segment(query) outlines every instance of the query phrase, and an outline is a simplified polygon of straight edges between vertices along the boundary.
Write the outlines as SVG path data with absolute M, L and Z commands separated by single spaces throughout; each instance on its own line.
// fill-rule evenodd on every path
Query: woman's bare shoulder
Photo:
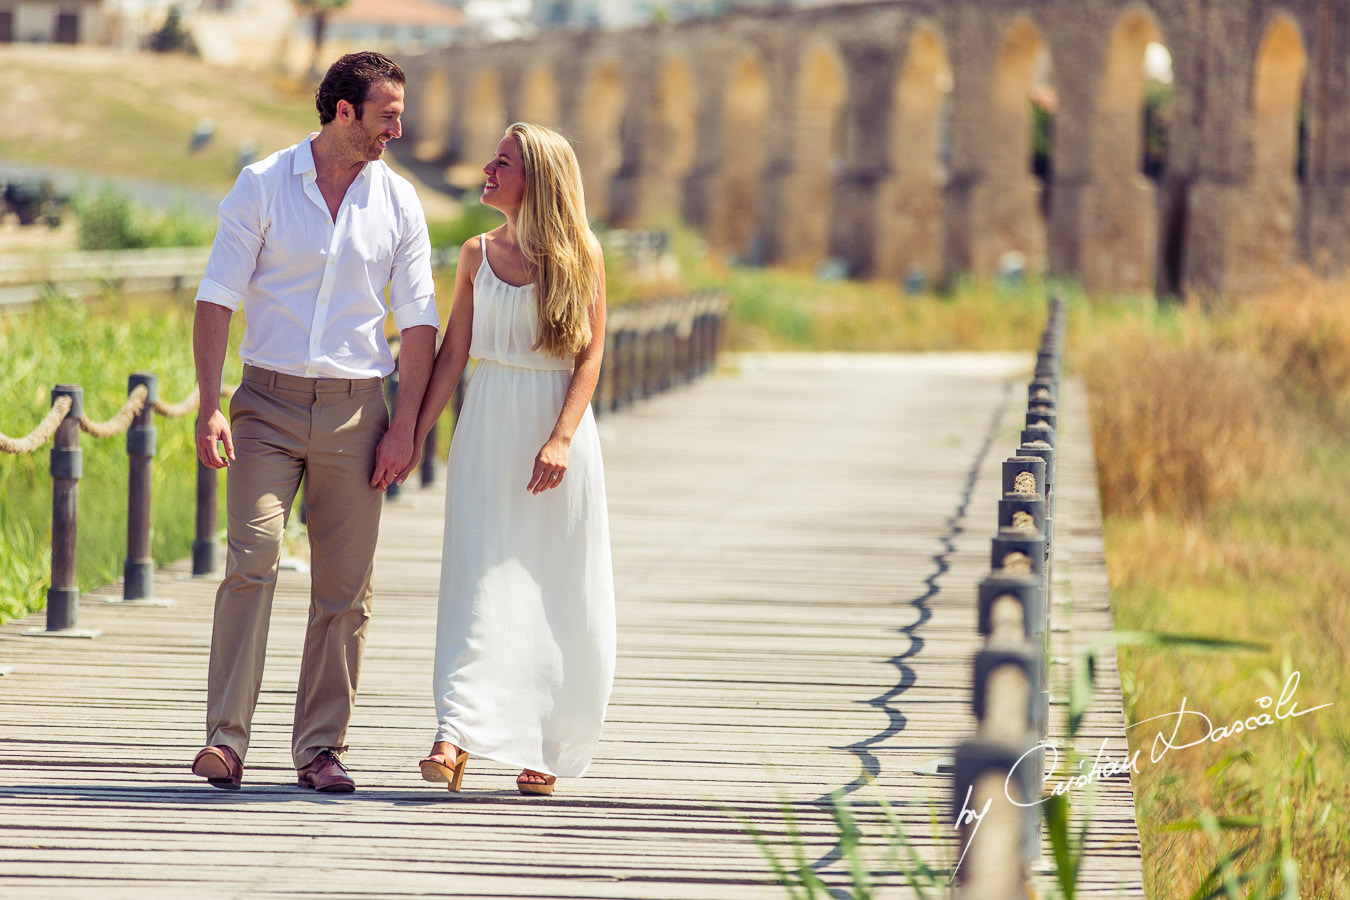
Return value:
M 484 235 L 474 235 L 464 242 L 460 248 L 459 259 L 459 265 L 475 268 L 482 263 L 484 251 Z

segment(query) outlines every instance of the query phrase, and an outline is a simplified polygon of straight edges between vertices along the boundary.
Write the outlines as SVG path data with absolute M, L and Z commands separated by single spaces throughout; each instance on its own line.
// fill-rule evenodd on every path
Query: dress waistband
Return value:
M 530 372 L 549 373 L 559 372 L 572 373 L 575 365 L 569 361 L 559 360 L 559 365 L 552 367 L 529 365 L 521 365 L 504 362 L 495 359 L 478 357 L 479 364 L 487 363 L 505 368 Z
M 279 389 L 316 393 L 345 393 L 349 394 L 381 389 L 382 379 L 374 377 L 352 379 L 340 378 L 314 378 L 281 373 L 249 364 L 244 364 L 242 380 L 253 385 L 266 386 L 270 389 Z

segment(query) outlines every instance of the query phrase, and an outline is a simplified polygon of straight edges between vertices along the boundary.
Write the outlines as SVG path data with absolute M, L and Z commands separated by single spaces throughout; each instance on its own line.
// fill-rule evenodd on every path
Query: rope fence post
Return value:
M 157 399 L 157 377 L 149 373 L 134 373 L 129 377 L 128 394 L 143 386 L 147 392 L 145 402 L 127 430 L 126 445 L 129 471 L 128 488 L 127 548 L 124 566 L 123 599 L 109 598 L 106 602 L 116 604 L 171 606 L 172 600 L 153 598 L 154 561 L 151 552 L 151 487 L 152 465 L 156 447 L 156 429 L 154 423 L 154 405 Z
M 398 403 L 399 379 L 399 372 L 396 364 L 394 371 L 385 379 L 384 386 L 386 399 L 391 419 Z M 401 491 L 401 486 L 396 482 L 392 482 L 386 487 L 385 494 L 387 500 L 397 499 Z
M 433 423 L 426 436 L 424 443 L 420 470 L 421 486 L 425 488 L 435 484 L 435 461 L 437 450 L 437 433 L 438 427 L 437 423 Z
M 962 857 L 957 873 L 956 900 L 1028 898 L 1029 872 L 1041 855 L 1042 823 L 1037 806 L 1021 808 L 1012 803 L 1039 800 L 1045 792 L 1046 741 L 1049 731 L 1051 672 L 1051 631 L 1069 631 L 1067 624 L 1051 624 L 1051 584 L 1058 387 L 1061 370 L 1065 304 L 1061 297 L 1051 297 L 1049 315 L 1038 347 L 1033 379 L 1028 386 L 1026 414 L 1017 453 L 1002 463 L 1002 497 L 998 504 L 998 531 L 991 543 L 991 573 L 978 584 L 978 632 L 986 639 L 973 658 L 973 710 L 978 722 L 976 734 L 955 747 L 953 812 L 957 817 Z
M 205 577 L 216 571 L 218 550 L 216 538 L 218 495 L 218 473 L 216 469 L 206 466 L 198 459 L 196 485 L 196 521 L 195 536 L 192 547 L 192 576 Z
M 52 498 L 52 548 L 51 585 L 47 593 L 46 629 L 30 629 L 24 632 L 25 636 L 95 638 L 100 631 L 78 628 L 79 592 L 76 579 L 76 549 L 78 510 L 78 483 L 82 473 L 82 453 L 80 447 L 80 420 L 83 415 L 83 390 L 79 385 L 59 384 L 52 389 L 51 397 L 54 404 L 60 397 L 70 397 L 70 408 L 57 427 L 50 456 L 50 470 L 53 481 Z

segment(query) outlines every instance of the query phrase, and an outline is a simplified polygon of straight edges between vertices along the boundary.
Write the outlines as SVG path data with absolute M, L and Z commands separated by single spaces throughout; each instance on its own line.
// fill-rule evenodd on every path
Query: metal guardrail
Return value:
M 1055 506 L 1055 453 L 1065 305 L 1061 297 L 1053 297 L 1038 351 L 1035 374 L 1028 387 L 1028 404 L 1019 448 L 1002 465 L 1002 497 L 998 505 L 998 531 L 992 541 L 990 573 L 978 585 L 978 630 L 986 642 L 974 657 L 973 704 L 978 733 L 958 745 L 954 757 L 953 817 L 960 834 L 957 900 L 1027 900 L 1029 868 L 1040 854 L 1040 801 L 1044 792 L 1044 741 L 1048 732 L 1049 585 L 1053 558 L 1053 526 Z

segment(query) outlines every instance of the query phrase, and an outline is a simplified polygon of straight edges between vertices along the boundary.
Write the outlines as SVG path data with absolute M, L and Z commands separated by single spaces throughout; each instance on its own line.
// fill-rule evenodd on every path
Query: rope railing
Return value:
M 96 438 L 108 438 L 116 436 L 127 430 L 135 418 L 145 407 L 148 391 L 144 385 L 138 385 L 132 390 L 123 406 L 110 418 L 104 422 L 96 423 L 86 416 L 79 416 L 79 423 L 81 430 Z
M 1040 801 L 1044 792 L 1044 741 L 1048 733 L 1049 592 L 1055 496 L 1056 403 L 1058 396 L 1064 326 L 1064 300 L 1054 296 L 1038 350 L 1035 374 L 1028 387 L 1028 407 L 1017 453 L 1003 461 L 997 532 L 991 543 L 991 572 L 977 585 L 978 631 L 986 641 L 973 660 L 973 710 L 978 723 L 975 735 L 957 746 L 954 757 L 953 814 L 959 836 L 956 900 L 1023 900 L 1030 896 L 1029 869 L 1040 856 Z
M 0 452 L 17 455 L 24 455 L 34 452 L 45 444 L 52 436 L 70 408 L 70 397 L 61 397 L 51 408 L 48 413 L 29 434 L 21 438 L 12 438 L 0 432 Z
M 110 419 L 97 423 L 85 415 L 83 389 L 75 384 L 57 384 L 52 390 L 52 407 L 34 430 L 20 439 L 0 435 L 0 452 L 28 455 L 53 440 L 49 458 L 52 481 L 52 558 L 46 628 L 27 631 L 28 635 L 62 637 L 94 637 L 98 632 L 78 628 L 79 595 L 76 579 L 76 540 L 78 513 L 78 484 L 82 474 L 81 431 L 101 440 L 126 433 L 129 478 L 127 543 L 122 598 L 106 601 L 129 606 L 167 606 L 173 601 L 153 597 L 153 561 L 150 550 L 151 468 L 156 449 L 155 414 L 167 419 L 179 419 L 200 408 L 197 388 L 176 404 L 159 400 L 155 374 L 134 372 L 129 378 L 127 400 Z M 600 380 L 595 397 L 595 413 L 617 410 L 653 393 L 668 390 L 711 370 L 719 347 L 727 301 L 719 295 L 703 294 L 616 308 L 612 315 Z M 216 570 L 218 550 L 217 529 L 218 470 L 197 463 L 196 525 L 192 551 L 192 575 L 205 577 Z M 436 434 L 428 434 L 421 471 L 422 487 L 434 484 Z M 391 404 L 397 404 L 397 370 L 387 379 L 386 391 Z M 466 380 L 460 380 L 451 408 L 458 418 Z M 230 397 L 236 388 L 221 388 L 222 399 Z M 391 485 L 386 495 L 397 497 L 398 486 Z M 305 519 L 303 498 L 300 513 Z

